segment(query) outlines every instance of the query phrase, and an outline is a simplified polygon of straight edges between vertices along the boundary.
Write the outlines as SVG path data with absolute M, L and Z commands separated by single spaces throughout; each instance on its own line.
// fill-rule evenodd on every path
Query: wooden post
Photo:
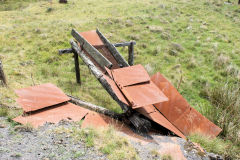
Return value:
M 0 59 L 0 79 L 5 86 L 7 86 L 7 83 L 6 78 L 4 73 L 2 63 Z
M 239 6 L 240 4 L 240 0 L 238 2 Z
M 76 79 L 77 83 L 79 83 L 81 85 L 80 71 L 79 67 L 79 63 L 78 54 L 74 51 L 73 50 L 74 56 L 75 65 Z
M 134 44 L 132 41 L 128 47 L 129 56 L 128 59 L 128 63 L 130 66 L 134 65 Z
M 97 29 L 96 31 L 100 38 L 111 53 L 117 62 L 120 66 L 121 67 L 128 67 L 129 65 L 122 56 L 117 50 L 114 45 L 109 42 L 107 38 L 105 38 L 103 34 Z

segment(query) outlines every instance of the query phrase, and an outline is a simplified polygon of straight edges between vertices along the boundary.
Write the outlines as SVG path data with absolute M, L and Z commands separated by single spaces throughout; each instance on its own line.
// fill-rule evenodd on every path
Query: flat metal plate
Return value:
M 43 108 L 58 104 L 71 100 L 63 93 L 63 91 L 54 85 L 50 83 L 46 83 L 48 84 L 44 84 L 26 88 L 15 90 L 16 94 L 20 97 L 17 99 L 17 103 L 20 104 L 24 111 L 25 112 L 35 111 Z
M 140 65 L 136 65 L 122 68 L 112 70 L 112 74 L 115 82 L 120 86 L 122 87 L 132 85 L 150 81 L 150 78 L 147 72 L 142 65 L 138 64 Z
M 62 104 L 57 106 L 46 108 L 36 112 L 30 115 L 24 116 L 20 116 L 13 119 L 15 121 L 22 124 L 30 124 L 34 127 L 36 128 L 40 126 L 42 126 L 47 122 L 53 123 L 57 123 L 62 120 L 77 121 L 79 121 L 90 112 L 92 112 L 89 110 L 75 105 L 71 103 L 67 102 L 66 104 Z
M 102 46 L 104 45 L 100 38 L 96 32 L 96 30 L 93 30 L 89 31 L 78 33 L 83 37 L 93 46 Z
M 124 94 L 131 104 L 131 106 L 133 109 L 145 106 L 152 104 L 168 101 L 168 99 L 160 89 L 151 81 L 148 82 L 150 83 L 143 83 L 126 87 L 120 88 Z
M 159 73 L 157 73 L 151 77 L 151 80 L 158 86 L 169 99 L 169 101 L 161 103 L 155 104 L 155 106 L 171 123 L 175 126 L 186 136 L 191 134 L 192 133 L 197 133 L 202 134 L 213 137 L 217 136 L 221 131 L 221 129 L 206 118 L 188 104 L 188 103 L 181 95 L 166 78 Z
M 127 105 L 131 105 L 129 103 L 122 93 L 113 80 L 108 77 L 109 76 L 103 75 L 104 79 L 106 79 L 106 80 L 111 87 L 113 91 L 121 102 L 125 103 Z
M 153 121 L 166 128 L 174 133 L 180 137 L 184 138 L 185 139 L 187 138 L 181 133 L 182 132 L 178 130 L 180 129 L 178 129 L 163 116 L 159 111 L 155 110 L 155 107 L 152 105 L 148 105 L 150 106 L 146 106 L 135 110 L 137 111 Z M 151 111 L 150 112 L 150 113 L 147 112 Z

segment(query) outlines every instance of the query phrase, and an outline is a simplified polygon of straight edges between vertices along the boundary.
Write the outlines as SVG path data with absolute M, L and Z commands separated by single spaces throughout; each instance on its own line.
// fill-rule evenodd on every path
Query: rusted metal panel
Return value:
M 152 104 L 168 101 L 168 99 L 158 87 L 151 81 L 148 82 L 150 83 L 144 83 L 120 88 L 124 94 L 131 104 L 131 107 L 134 109 Z
M 102 41 L 99 37 L 97 33 L 96 34 L 96 30 L 93 30 L 89 31 L 78 33 L 83 37 L 93 46 L 102 46 L 104 45 Z
M 18 104 L 20 104 L 24 111 L 25 112 L 35 111 L 46 107 L 62 103 L 70 100 L 62 91 L 61 89 L 50 83 L 46 83 L 48 84 L 44 84 L 26 88 L 15 90 L 16 94 L 20 97 L 17 100 Z
M 103 75 L 104 79 L 106 79 L 106 80 L 111 87 L 113 91 L 121 102 L 125 103 L 127 105 L 131 105 L 129 103 L 122 93 L 113 80 L 108 77 L 109 76 Z
M 181 130 L 185 135 L 189 135 L 191 133 L 199 133 L 206 136 L 215 137 L 220 133 L 222 129 L 221 129 L 206 118 L 193 108 L 190 108 L 189 111 L 186 112 L 173 123 L 177 126 L 178 126 L 179 130 Z
M 145 82 L 149 82 L 150 80 L 150 78 L 147 72 L 142 65 L 138 64 L 140 65 L 136 65 L 128 67 L 121 68 L 112 70 L 112 74 L 116 83 L 120 86 L 123 87 L 127 86 L 141 83 Z
M 137 111 L 153 121 L 166 128 L 174 133 L 180 137 L 184 138 L 185 140 L 186 138 L 181 131 L 178 130 L 180 129 L 178 129 L 171 123 L 158 111 L 157 111 L 153 105 L 149 105 L 144 107 L 142 107 L 135 110 Z
M 77 106 L 71 103 L 67 102 L 66 104 L 61 104 L 57 106 L 52 107 L 43 109 L 39 111 L 35 111 L 35 112 L 29 115 L 25 116 L 20 116 L 13 119 L 13 120 L 22 124 L 30 124 L 34 127 L 36 128 L 40 126 L 42 126 L 47 122 L 53 123 L 57 123 L 62 120 L 77 121 L 79 121 L 90 112 L 92 112 L 90 110 Z
M 155 104 L 154 104 L 157 109 L 175 126 L 186 136 L 191 134 L 192 133 L 197 133 L 202 134 L 213 137 L 217 136 L 221 131 L 221 129 L 206 118 L 188 104 L 188 103 L 181 95 L 166 78 L 159 73 L 157 73 L 151 77 L 151 79 L 163 92 L 169 99 L 169 101 L 161 103 Z

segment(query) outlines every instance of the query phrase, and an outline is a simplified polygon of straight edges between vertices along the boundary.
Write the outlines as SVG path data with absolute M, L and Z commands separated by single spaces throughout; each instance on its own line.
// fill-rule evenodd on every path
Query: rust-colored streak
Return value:
M 143 83 L 141 84 L 124 87 L 121 89 L 128 100 L 129 100 L 132 105 L 132 107 L 133 109 L 145 106 L 152 104 L 168 101 L 168 99 L 151 80 L 149 83 Z
M 106 79 L 106 80 L 111 87 L 113 91 L 121 102 L 126 103 L 124 104 L 129 105 L 128 101 L 126 99 L 115 83 L 114 81 L 107 76 L 105 75 L 103 75 L 104 79 Z
M 161 103 L 155 104 L 155 106 L 164 116 L 186 136 L 191 134 L 192 133 L 197 133 L 202 134 L 213 137 L 217 136 L 221 131 L 221 129 L 206 118 L 190 106 L 188 103 L 173 86 L 170 82 L 159 73 L 157 73 L 150 78 L 169 99 L 169 101 Z
M 136 65 L 128 67 L 121 68 L 112 70 L 112 73 L 115 81 L 118 85 L 122 86 L 122 87 L 136 84 L 145 82 L 149 82 L 150 80 L 150 78 L 147 72 L 142 65 L 138 64 L 140 65 Z
M 149 105 L 138 109 L 135 110 L 147 117 L 155 122 L 171 131 L 180 137 L 184 138 L 185 140 L 186 138 L 179 129 L 178 129 L 171 123 L 158 111 L 156 111 L 154 106 L 153 105 Z M 152 112 L 153 111 L 155 112 Z
M 49 83 L 45 84 L 44 84 L 26 88 L 15 90 L 16 94 L 20 97 L 17 100 L 18 104 L 20 104 L 24 111 L 24 112 L 28 112 L 33 111 L 44 108 L 50 106 L 62 103 L 67 101 L 70 100 L 61 90 L 54 85 Z
M 78 33 L 83 37 L 93 46 L 100 46 L 104 45 L 100 38 L 96 32 L 96 30 L 93 30 L 89 31 Z
M 40 126 L 42 126 L 47 122 L 53 123 L 57 123 L 62 120 L 80 121 L 85 115 L 92 111 L 89 110 L 78 106 L 68 102 L 66 104 L 62 104 L 58 106 L 54 107 L 47 108 L 43 110 L 37 112 L 26 116 L 20 116 L 13 119 L 13 120 L 22 124 L 31 124 L 32 126 L 36 128 Z

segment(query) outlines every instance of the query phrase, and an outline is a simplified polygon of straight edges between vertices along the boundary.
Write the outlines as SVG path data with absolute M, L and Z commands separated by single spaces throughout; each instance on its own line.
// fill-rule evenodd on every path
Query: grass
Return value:
M 0 102 L 10 106 L 16 106 L 14 89 L 39 84 L 50 82 L 61 88 L 64 92 L 78 97 L 83 100 L 103 106 L 116 112 L 121 112 L 120 108 L 103 89 L 80 59 L 81 77 L 83 85 L 79 86 L 75 81 L 74 63 L 71 55 L 58 56 L 57 50 L 70 47 L 69 42 L 71 29 L 75 28 L 79 31 L 85 31 L 97 28 L 112 42 L 119 42 L 133 40 L 137 42 L 135 49 L 135 63 L 144 65 L 150 74 L 161 72 L 177 87 L 182 76 L 181 84 L 179 91 L 194 108 L 223 128 L 222 139 L 231 141 L 235 146 L 238 141 L 239 129 L 239 114 L 236 110 L 238 105 L 238 99 L 232 99 L 226 95 L 232 96 L 231 91 L 218 94 L 222 86 L 234 86 L 240 79 L 240 26 L 240 9 L 236 1 L 230 0 L 231 4 L 221 0 L 172 0 L 128 1 L 104 0 L 100 3 L 96 0 L 72 0 L 67 4 L 59 4 L 57 0 L 47 1 L 24 0 L 20 1 L 12 0 L 1 0 L 0 5 L 0 55 L 8 82 L 8 88 L 0 86 Z M 127 58 L 127 48 L 122 48 L 118 50 Z M 236 109 L 228 102 L 221 102 L 232 100 Z M 206 95 L 204 88 L 208 88 L 210 95 Z M 236 112 L 231 114 L 227 112 L 229 108 Z M 232 114 L 233 122 L 229 119 Z M 3 115 L 6 111 L 0 111 Z
M 188 138 L 190 138 L 192 142 L 193 141 L 200 144 L 206 151 L 215 153 L 223 156 L 225 160 L 226 159 L 240 159 L 240 154 L 239 152 L 240 148 L 238 145 L 234 145 L 232 141 L 226 140 L 224 140 L 220 138 L 212 138 L 206 137 L 199 135 L 192 135 Z
M 61 127 L 55 129 L 55 133 L 59 134 L 60 133 L 66 133 L 73 137 L 75 140 L 80 141 L 78 140 L 85 142 L 86 146 L 89 147 L 93 147 L 93 146 L 99 150 L 101 152 L 107 155 L 108 158 L 113 160 L 138 159 L 137 153 L 136 151 L 131 145 L 125 137 L 121 136 L 115 131 L 113 127 L 101 128 L 98 129 L 94 128 L 81 129 L 79 124 L 77 124 L 71 128 L 67 128 Z M 76 153 L 75 157 L 76 156 L 81 156 L 82 153 Z

